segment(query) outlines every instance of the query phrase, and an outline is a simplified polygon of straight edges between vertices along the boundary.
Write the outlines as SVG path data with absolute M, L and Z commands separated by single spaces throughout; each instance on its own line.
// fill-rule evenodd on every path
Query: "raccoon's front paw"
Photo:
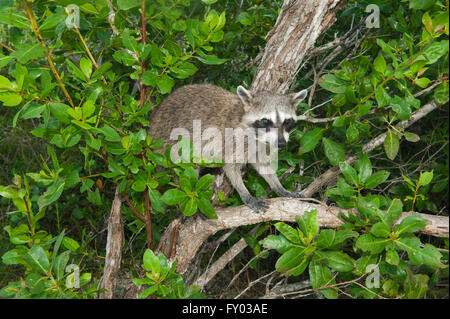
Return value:
M 250 208 L 257 213 L 261 211 L 265 212 L 268 208 L 269 207 L 266 202 L 262 199 L 253 197 L 249 197 L 244 200 L 243 198 L 244 203 Z

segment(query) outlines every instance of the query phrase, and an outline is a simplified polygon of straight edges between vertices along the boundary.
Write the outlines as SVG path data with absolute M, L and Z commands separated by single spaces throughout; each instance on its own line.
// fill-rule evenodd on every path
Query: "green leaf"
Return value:
M 96 70 L 93 73 L 91 79 L 94 80 L 98 79 L 99 78 L 112 67 L 112 63 L 111 62 L 107 62 L 102 65 Z
M 260 242 L 263 247 L 267 249 L 285 250 L 286 249 L 290 248 L 292 244 L 283 236 L 271 235 L 270 235 L 264 239 Z
M 11 265 L 24 263 L 23 262 L 24 258 L 24 254 L 22 250 L 17 248 L 15 249 L 10 250 L 3 254 L 2 258 L 2 262 L 7 265 Z
M 378 72 L 384 75 L 386 70 L 386 62 L 382 54 L 379 54 L 375 59 L 373 65 L 374 65 L 374 69 Z
M 360 155 L 354 166 L 355 168 L 358 172 L 358 178 L 361 182 L 365 183 L 372 174 L 372 165 L 366 153 L 363 153 L 365 154 Z
M 177 189 L 169 189 L 162 195 L 161 199 L 165 204 L 170 205 L 174 205 L 178 204 L 186 198 L 187 198 L 187 194 Z
M 70 255 L 70 251 L 65 251 L 59 255 L 55 258 L 53 263 L 52 270 L 56 276 L 56 278 L 58 281 L 62 279 L 64 277 L 65 269 L 69 260 Z
M 6 56 L 0 53 L 0 68 L 2 68 L 8 64 L 13 58 L 13 57 L 8 55 Z
M 387 224 L 387 225 L 392 226 L 394 223 L 400 216 L 403 210 L 403 204 L 401 200 L 396 198 L 392 200 L 386 212 L 385 216 L 386 216 L 385 220 Z
M 175 73 L 175 77 L 179 78 L 180 79 L 184 79 L 189 77 L 193 75 L 198 69 L 195 65 L 189 62 L 181 62 L 181 63 L 171 69 L 171 71 Z
M 319 230 L 318 218 L 317 214 L 317 210 L 312 210 L 308 212 L 305 212 L 301 217 L 297 215 L 295 218 L 297 223 L 299 224 L 300 231 L 304 234 L 305 237 L 309 239 L 309 241 L 312 241 L 318 232 Z
M 333 276 L 329 268 L 321 263 L 313 259 L 309 266 L 309 271 L 310 279 L 312 287 L 316 290 L 326 285 L 331 285 L 335 283 Z M 326 298 L 331 299 L 337 299 L 338 293 L 335 288 L 329 288 L 325 289 L 321 289 L 320 291 Z
M 65 181 L 55 181 L 51 186 L 47 188 L 46 192 L 38 198 L 39 211 L 42 211 L 43 208 L 49 205 L 58 199 L 61 195 L 65 185 Z
M 63 103 L 55 102 L 49 102 L 48 106 L 52 115 L 59 121 L 64 124 L 68 124 L 70 123 L 70 119 L 68 114 L 67 111 L 70 107 L 67 105 Z
M 129 10 L 134 8 L 139 7 L 142 5 L 141 0 L 117 0 L 117 4 L 119 9 L 122 10 Z
M 274 225 L 277 230 L 288 240 L 293 243 L 298 244 L 302 243 L 298 233 L 296 229 L 293 228 L 285 223 L 281 222 L 279 222 Z
M 420 239 L 414 236 L 408 236 L 404 237 L 400 237 L 396 242 L 397 248 L 407 251 L 409 259 L 413 264 L 417 265 L 424 264 L 437 268 L 442 268 L 446 267 L 440 262 L 442 255 L 434 246 L 429 244 L 425 244 L 423 249 L 419 246 L 421 245 Z
M 318 248 L 328 248 L 332 246 L 335 238 L 336 233 L 335 230 L 331 229 L 325 229 L 320 232 L 317 238 L 316 243 Z
M 210 174 L 206 174 L 203 176 L 196 182 L 195 187 L 195 191 L 198 193 L 205 191 L 211 186 L 214 181 L 214 176 Z
M 356 186 L 358 186 L 359 182 L 357 174 L 355 169 L 347 163 L 345 162 L 340 162 L 339 165 L 341 171 L 344 176 L 347 182 L 351 183 Z
M 420 137 L 416 134 L 408 132 L 404 132 L 404 136 L 407 141 L 412 142 L 418 142 L 420 139 Z
M 144 269 L 145 269 L 152 272 L 154 276 L 159 274 L 161 269 L 160 266 L 160 261 L 158 257 L 153 253 L 153 251 L 147 248 L 144 253 L 143 260 L 143 265 Z
M 363 251 L 368 251 L 372 253 L 373 254 L 377 254 L 382 252 L 385 248 L 390 240 L 389 239 L 381 238 L 374 237 L 372 234 L 368 233 L 362 235 L 356 240 L 355 247 L 360 249 Z
M 417 185 L 420 186 L 425 186 L 429 184 L 432 181 L 433 177 L 433 171 L 429 171 L 431 172 L 421 172 L 420 175 Z
M 330 162 L 333 166 L 337 165 L 342 161 L 345 159 L 345 151 L 344 147 L 340 144 L 328 138 L 323 138 L 322 140 L 325 154 Z
M 95 111 L 95 106 L 92 100 L 89 100 L 84 103 L 83 102 L 82 111 L 82 118 L 85 119 L 86 119 L 92 115 Z
M 121 140 L 121 136 L 117 133 L 118 132 L 108 125 L 105 125 L 101 128 L 96 130 L 105 135 L 105 139 L 108 141 L 113 142 L 120 142 Z
M 413 233 L 418 231 L 422 229 L 428 224 L 427 220 L 420 216 L 414 215 L 404 218 L 400 223 L 400 224 L 396 226 L 396 230 L 397 230 L 399 234 L 406 233 Z
M 39 30 L 40 31 L 50 30 L 54 28 L 68 16 L 63 12 L 59 12 L 61 13 L 54 13 L 47 17 L 44 22 L 40 25 Z
M 370 217 L 374 217 L 378 215 L 378 208 L 377 204 L 374 199 L 372 199 L 368 197 L 359 196 L 357 199 L 357 207 L 358 211 L 362 217 L 364 219 Z
M 21 64 L 25 64 L 29 62 L 30 60 L 34 60 L 43 57 L 45 49 L 45 48 L 42 47 L 40 43 L 32 44 L 25 43 L 18 46 L 18 47 L 16 51 L 11 53 L 10 56 L 15 57 Z
M 83 82 L 86 82 L 86 78 L 84 74 L 71 60 L 67 59 L 66 61 L 72 72 L 77 78 Z
M 346 131 L 346 135 L 347 141 L 351 144 L 352 144 L 358 141 L 359 137 L 359 131 L 355 123 L 351 122 L 349 126 Z
M 372 101 L 369 100 L 364 103 L 360 105 L 359 106 L 357 112 L 358 116 L 361 117 L 365 115 L 371 110 L 372 106 Z
M 183 214 L 186 216 L 191 216 L 197 212 L 197 203 L 194 198 L 190 198 L 184 205 L 184 207 L 182 207 Z
M 304 154 L 311 151 L 316 147 L 318 143 L 322 138 L 323 130 L 320 128 L 316 128 L 307 132 L 301 137 L 300 141 L 301 145 L 300 150 L 299 149 L 300 154 Z
M 215 65 L 222 64 L 227 61 L 229 60 L 227 59 L 218 58 L 217 56 L 213 55 L 208 55 L 198 50 L 198 56 L 193 56 L 197 59 L 203 63 L 209 65 Z
M 80 68 L 84 75 L 89 80 L 92 73 L 92 63 L 90 60 L 83 57 L 80 61 Z
M 394 249 L 388 249 L 386 253 L 386 262 L 390 263 L 389 264 L 398 266 L 399 264 L 400 259 L 398 254 L 396 250 Z
M 208 199 L 204 198 L 196 198 L 196 202 L 198 207 L 203 214 L 208 217 L 212 219 L 217 219 L 218 217 L 216 213 L 214 208 Z
M 35 245 L 25 254 L 24 258 L 25 260 L 35 271 L 45 275 L 47 274 L 50 268 L 50 264 L 48 259 L 44 250 L 41 246 L 37 245 Z
M 368 178 L 364 184 L 364 188 L 367 189 L 373 189 L 385 181 L 389 176 L 390 174 L 391 173 L 385 170 L 383 170 L 375 173 Z
M 398 152 L 399 148 L 399 137 L 394 133 L 390 130 L 388 130 L 388 132 L 384 142 L 384 148 L 387 156 L 390 160 L 394 160 Z
M 145 71 L 142 76 L 142 83 L 148 86 L 155 86 L 158 79 L 158 72 L 155 72 L 157 71 L 153 69 L 151 70 Z
M 307 253 L 311 251 L 311 247 L 292 247 L 284 253 L 282 255 L 277 261 L 275 266 L 276 270 L 285 276 L 297 276 L 304 272 L 307 266 L 309 261 L 307 257 Z
M 379 86 L 375 91 L 375 97 L 379 108 L 387 105 L 389 104 L 391 99 L 383 87 Z
M 165 212 L 165 209 L 166 207 L 164 203 L 161 198 L 162 197 L 159 192 L 158 190 L 152 188 L 148 188 L 149 198 L 151 202 L 152 208 L 153 209 L 158 212 L 163 213 Z
M 342 80 L 332 74 L 325 74 L 319 81 L 319 85 L 326 90 L 331 92 L 334 93 L 345 93 L 346 89 L 346 83 Z
M 414 81 L 414 83 L 418 86 L 422 88 L 426 88 L 430 82 L 431 80 L 425 77 L 421 77 L 423 78 L 419 78 Z
M 389 227 L 385 224 L 381 222 L 377 222 L 379 223 L 374 224 L 370 230 L 371 233 L 377 237 L 386 238 L 387 238 L 390 236 L 391 232 Z
M 66 236 L 64 236 L 64 237 L 62 240 L 62 244 L 68 249 L 73 252 L 76 252 L 80 246 L 78 243 L 78 242 L 71 238 Z
M 320 254 L 324 256 L 326 259 L 327 266 L 337 271 L 342 272 L 347 272 L 353 270 L 353 269 L 355 265 L 355 260 L 346 254 L 342 252 L 336 251 L 322 251 Z
M 15 106 L 21 103 L 22 99 L 22 98 L 19 94 L 13 93 L 1 93 L 0 91 L 0 100 L 3 104 L 5 106 Z
M 136 39 L 134 37 L 130 36 L 130 33 L 128 29 L 125 29 L 122 34 L 122 40 L 124 47 L 133 52 L 137 52 L 138 51 L 138 47 Z
M 157 85 L 161 94 L 166 94 L 171 92 L 174 85 L 175 85 L 175 81 L 170 77 L 166 74 L 165 73 L 162 77 L 157 79 L 156 82 Z
M 248 13 L 246 12 L 240 12 L 237 18 L 237 21 L 244 25 L 248 26 L 252 24 L 252 20 Z
M 437 0 L 410 0 L 409 6 L 411 9 L 424 10 L 425 10 L 433 6 L 436 1 Z
M 442 83 L 437 87 L 435 88 L 434 93 L 434 98 L 438 104 L 444 104 L 448 102 L 449 100 L 449 83 L 450 82 L 446 81 Z
M 0 76 L 0 90 L 12 90 L 14 89 L 12 84 L 9 79 L 1 75 Z
M 136 60 L 134 57 L 124 50 L 120 50 L 115 52 L 114 51 L 113 57 L 116 61 L 123 64 L 127 66 L 131 66 L 138 62 Z
M 396 95 L 391 99 L 390 104 L 393 110 L 397 113 L 397 117 L 401 120 L 406 120 L 410 118 L 411 114 L 411 109 L 405 99 Z
M 82 5 L 81 4 L 80 9 L 81 11 L 87 13 L 95 15 L 98 15 L 99 13 L 97 9 L 93 5 L 89 3 L 86 3 Z

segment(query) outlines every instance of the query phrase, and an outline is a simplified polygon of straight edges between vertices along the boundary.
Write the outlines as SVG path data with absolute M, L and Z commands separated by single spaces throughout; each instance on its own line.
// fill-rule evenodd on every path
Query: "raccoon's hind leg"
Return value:
M 265 180 L 269 185 L 272 190 L 276 192 L 279 196 L 283 197 L 304 198 L 305 196 L 302 192 L 292 192 L 285 189 L 280 182 L 276 174 L 276 173 L 270 165 L 263 163 L 253 163 L 252 165 L 257 171 Z
M 225 174 L 230 181 L 234 189 L 239 193 L 240 197 L 245 204 L 249 207 L 256 212 L 264 211 L 269 207 L 263 199 L 256 198 L 251 195 L 243 182 L 241 168 L 241 164 L 227 164 L 223 166 L 223 168 Z

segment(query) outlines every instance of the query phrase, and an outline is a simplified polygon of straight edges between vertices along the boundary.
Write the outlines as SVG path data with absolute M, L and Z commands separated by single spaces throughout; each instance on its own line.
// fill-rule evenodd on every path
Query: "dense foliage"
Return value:
M 212 202 L 214 175 L 197 176 L 195 168 L 202 164 L 171 163 L 166 154 L 158 153 L 163 143 L 146 134 L 151 122 L 148 115 L 174 88 L 189 83 L 209 82 L 233 91 L 242 83 L 250 84 L 267 34 L 274 26 L 282 1 L 162 0 L 148 1 L 130 0 L 36 0 L 26 1 L 0 0 L 0 255 L 0 296 L 11 298 L 92 298 L 96 292 L 104 264 L 107 220 L 116 188 L 127 200 L 122 207 L 126 240 L 122 268 L 123 273 L 132 274 L 134 284 L 147 287 L 140 297 L 188 298 L 201 296 L 195 287 L 187 286 L 162 254 L 155 255 L 152 250 L 167 226 L 179 212 L 189 217 L 198 211 L 207 218 L 217 218 Z M 347 1 L 337 15 L 337 22 L 318 39 L 316 48 L 357 29 L 354 37 L 308 58 L 298 73 L 293 89 L 311 87 L 312 99 L 299 105 L 299 114 L 328 119 L 319 123 L 299 121 L 287 149 L 280 152 L 279 174 L 295 169 L 282 183 L 288 189 L 306 186 L 330 167 L 338 166 L 342 172 L 336 184 L 319 195 L 322 202 L 345 208 L 354 208 L 357 213 L 344 217 L 346 223 L 338 229 L 319 229 L 316 212 L 312 211 L 298 219 L 298 226 L 279 222 L 261 224 L 255 233 L 245 226 L 227 240 L 231 243 L 244 236 L 254 255 L 240 257 L 250 260 L 251 276 L 255 278 L 273 270 L 296 281 L 309 279 L 313 289 L 330 298 L 341 296 L 364 298 L 439 298 L 448 295 L 448 240 L 417 234 L 427 223 L 422 217 L 410 216 L 395 224 L 402 212 L 411 211 L 448 216 L 448 67 L 449 3 L 443 0 L 375 1 Z M 405 131 L 396 125 L 433 100 L 441 106 Z M 267 183 L 251 170 L 246 177 L 247 188 L 257 197 L 267 196 Z M 379 27 L 367 28 L 364 21 L 368 4 L 376 4 L 380 12 Z M 366 142 L 385 132 L 387 136 L 382 147 L 366 154 L 361 151 Z M 369 264 L 379 269 L 379 285 L 365 285 Z M 238 194 L 218 201 L 225 205 L 242 205 Z M 150 215 L 152 220 L 152 235 L 149 243 L 145 220 Z M 343 162 L 347 154 L 358 155 L 354 166 Z M 261 295 L 256 284 L 247 297 Z M 234 274 L 227 269 L 223 275 L 228 282 Z M 281 256 L 275 252 L 260 254 L 263 248 L 276 250 Z M 142 33 L 142 7 L 146 23 Z

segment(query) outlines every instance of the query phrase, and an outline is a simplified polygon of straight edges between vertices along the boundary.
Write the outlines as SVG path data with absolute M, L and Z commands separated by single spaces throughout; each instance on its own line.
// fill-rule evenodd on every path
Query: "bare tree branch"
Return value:
M 113 299 L 115 288 L 119 273 L 122 255 L 122 249 L 124 241 L 123 224 L 121 216 L 121 202 L 119 194 L 116 187 L 115 195 L 111 210 L 110 216 L 108 222 L 108 230 L 105 263 L 103 275 L 99 284 L 99 289 L 106 289 L 106 291 L 99 294 L 98 299 Z
M 217 211 L 218 219 L 214 220 L 210 219 L 206 220 L 199 217 L 189 218 L 179 229 L 178 243 L 176 248 L 176 252 L 172 261 L 177 261 L 177 272 L 184 273 L 187 269 L 191 261 L 204 241 L 210 236 L 221 230 L 241 226 L 270 221 L 274 221 L 295 222 L 295 216 L 301 216 L 306 212 L 313 210 L 317 210 L 319 223 L 320 227 L 332 228 L 336 228 L 344 223 L 338 216 L 339 211 L 348 214 L 348 210 L 343 209 L 336 207 L 329 207 L 323 204 L 316 204 L 309 202 L 305 199 L 287 198 L 274 198 L 266 200 L 269 206 L 268 211 L 261 213 L 256 213 L 246 206 L 242 206 L 223 208 Z M 423 214 L 412 212 L 405 212 L 401 216 L 397 223 L 407 216 L 414 214 L 419 215 L 429 221 L 428 225 L 420 232 L 431 235 L 442 237 L 448 237 L 449 231 L 449 219 L 445 216 L 440 216 Z M 202 285 L 206 284 L 203 280 Z

